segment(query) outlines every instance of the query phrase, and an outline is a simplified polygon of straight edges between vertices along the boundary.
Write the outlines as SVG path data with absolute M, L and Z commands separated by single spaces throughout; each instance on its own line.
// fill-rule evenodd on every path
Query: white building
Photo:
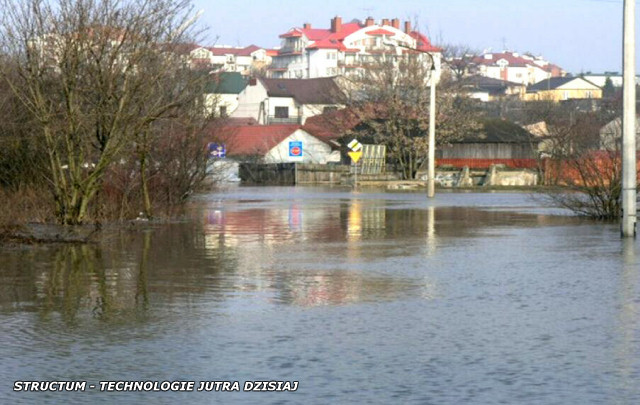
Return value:
M 536 57 L 526 54 L 522 55 L 514 52 L 505 51 L 500 53 L 486 53 L 473 59 L 473 62 L 478 74 L 495 79 L 518 83 L 525 85 L 533 84 L 554 77 L 563 77 L 567 73 L 559 67 L 546 61 L 540 56 Z
M 250 79 L 248 85 L 238 95 L 238 103 L 237 107 L 231 116 L 235 118 L 253 118 L 260 124 L 304 124 L 307 118 L 321 114 L 326 111 L 344 107 L 338 103 L 344 97 L 334 78 L 292 79 Z
M 623 87 L 623 76 L 617 72 L 606 72 L 602 74 L 592 73 L 581 74 L 580 76 L 594 84 L 600 87 L 604 87 L 607 79 L 610 79 L 613 86 L 616 87 Z M 636 85 L 640 85 L 640 76 L 636 76 Z
M 221 72 L 209 74 L 209 80 L 205 88 L 205 92 L 204 97 L 207 114 L 213 114 L 217 116 L 226 117 L 231 116 L 238 106 L 238 101 L 239 95 L 246 87 L 248 83 L 247 77 L 238 72 Z
M 270 63 L 271 59 L 266 49 L 253 45 L 245 47 L 215 46 L 211 47 L 195 46 L 189 53 L 189 61 L 193 69 L 210 69 L 214 71 L 239 72 L 246 75 L 250 74 L 253 69 L 261 69 L 265 67 Z
M 254 125 L 250 126 L 232 126 L 226 127 L 214 134 L 216 143 L 226 144 L 227 157 L 239 160 L 252 160 L 257 158 L 261 163 L 306 163 L 323 164 L 340 161 L 339 145 L 319 138 L 302 129 L 299 125 Z
M 281 35 L 282 43 L 277 55 L 272 58 L 269 74 L 271 78 L 313 78 L 352 74 L 362 69 L 364 64 L 383 55 L 398 55 L 414 53 L 426 63 L 435 63 L 437 78 L 440 74 L 440 64 L 441 56 L 440 49 L 432 46 L 427 37 L 412 29 L 410 22 L 404 22 L 404 30 L 400 30 L 400 20 L 396 18 L 392 20 L 384 19 L 378 24 L 370 17 L 363 23 L 356 21 L 343 24 L 341 17 L 336 17 L 331 20 L 331 27 L 327 29 L 312 28 L 307 22 L 302 28 L 296 27 Z M 388 43 L 397 43 L 406 47 L 389 46 Z M 416 53 L 405 47 L 422 51 Z

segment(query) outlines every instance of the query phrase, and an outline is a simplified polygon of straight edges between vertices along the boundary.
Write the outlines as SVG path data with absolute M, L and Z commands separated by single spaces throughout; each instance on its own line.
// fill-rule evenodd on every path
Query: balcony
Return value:
M 269 125 L 276 124 L 301 124 L 302 120 L 301 117 L 285 117 L 287 118 L 272 116 L 268 116 L 268 123 Z

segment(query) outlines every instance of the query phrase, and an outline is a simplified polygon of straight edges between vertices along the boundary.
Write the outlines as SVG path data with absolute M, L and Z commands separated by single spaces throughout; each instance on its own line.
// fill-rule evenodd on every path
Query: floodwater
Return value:
M 122 231 L 106 231 L 104 240 L 97 245 L 16 246 L 0 247 L 0 403 L 145 403 L 388 404 L 640 404 L 640 249 L 637 241 L 621 241 L 617 225 L 580 219 L 544 206 L 525 193 L 440 193 L 431 202 L 421 193 L 311 188 L 247 188 L 200 196 L 192 203 L 191 220 L 167 225 L 136 226 Z M 102 381 L 196 381 L 239 381 L 240 391 L 182 392 L 105 392 L 87 387 L 84 392 L 13 392 L 14 381 L 83 381 L 96 386 Z M 241 392 L 245 381 L 299 381 L 296 392 Z

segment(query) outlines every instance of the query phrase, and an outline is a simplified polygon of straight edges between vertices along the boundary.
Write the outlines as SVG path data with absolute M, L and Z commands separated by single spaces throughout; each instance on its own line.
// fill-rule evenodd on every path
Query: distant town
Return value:
M 217 132 L 212 152 L 216 158 L 224 143 L 224 156 L 242 161 L 251 156 L 264 163 L 350 163 L 344 147 L 351 137 L 364 137 L 366 142 L 387 144 L 387 158 L 390 152 L 388 138 L 372 130 L 367 121 L 385 119 L 378 109 L 378 115 L 351 113 L 363 104 L 353 102 L 353 87 L 362 88 L 362 78 L 376 76 L 381 69 L 381 61 L 394 60 L 397 68 L 402 58 L 413 58 L 426 66 L 426 89 L 433 81 L 445 95 L 470 100 L 468 107 L 480 124 L 448 139 L 440 133 L 436 137 L 439 148 L 437 152 L 438 166 L 461 171 L 465 166 L 483 171 L 496 164 L 515 169 L 540 169 L 540 158 L 566 152 L 566 133 L 575 131 L 577 123 L 587 116 L 598 115 L 598 124 L 591 123 L 588 132 L 582 128 L 580 137 L 591 149 L 598 150 L 615 145 L 620 136 L 617 106 L 620 99 L 622 76 L 619 72 L 587 73 L 571 73 L 540 55 L 506 50 L 499 52 L 476 51 L 463 45 L 435 44 L 409 22 L 394 18 L 347 20 L 337 15 L 320 28 L 307 23 L 280 32 L 281 47 L 270 49 L 251 44 L 244 47 L 191 45 L 184 51 L 191 69 L 209 72 L 211 79 L 207 95 L 209 112 L 225 119 L 226 129 Z M 400 177 L 424 179 L 424 156 L 415 156 L 420 164 Z M 468 180 L 451 181 L 451 176 L 446 174 L 440 184 L 469 184 Z M 297 154 L 289 153 L 290 142 L 301 142 L 303 146 Z M 526 178 L 514 182 L 530 185 L 545 181 Z M 554 106 L 543 115 L 541 105 Z M 379 99 L 368 104 L 381 104 Z

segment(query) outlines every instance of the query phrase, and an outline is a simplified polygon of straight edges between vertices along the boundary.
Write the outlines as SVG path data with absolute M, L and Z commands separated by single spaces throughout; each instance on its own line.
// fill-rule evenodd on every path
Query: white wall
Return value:
M 220 106 L 226 106 L 226 114 L 231 116 L 238 106 L 238 94 L 205 94 L 205 105 L 208 114 L 211 114 L 215 108 L 215 114 L 218 115 L 220 111 Z
M 299 115 L 299 110 L 297 105 L 294 99 L 290 97 L 270 97 L 268 103 L 268 115 L 274 117 L 275 115 L 275 107 L 288 107 L 289 114 L 289 118 L 297 118 Z
M 248 117 L 253 118 L 261 124 L 266 123 L 266 117 L 264 117 L 266 110 L 268 97 L 266 89 L 259 79 L 257 80 L 255 85 L 248 84 L 242 92 L 238 94 L 237 100 L 238 104 L 237 107 L 231 115 L 231 117 L 237 117 L 241 118 Z
M 325 164 L 329 161 L 339 161 L 339 151 L 332 153 L 330 146 L 309 134 L 305 130 L 298 129 L 288 137 L 272 149 L 266 154 L 264 159 L 265 163 L 286 163 L 290 162 L 309 163 Z M 289 141 L 302 141 L 302 157 L 289 157 Z

